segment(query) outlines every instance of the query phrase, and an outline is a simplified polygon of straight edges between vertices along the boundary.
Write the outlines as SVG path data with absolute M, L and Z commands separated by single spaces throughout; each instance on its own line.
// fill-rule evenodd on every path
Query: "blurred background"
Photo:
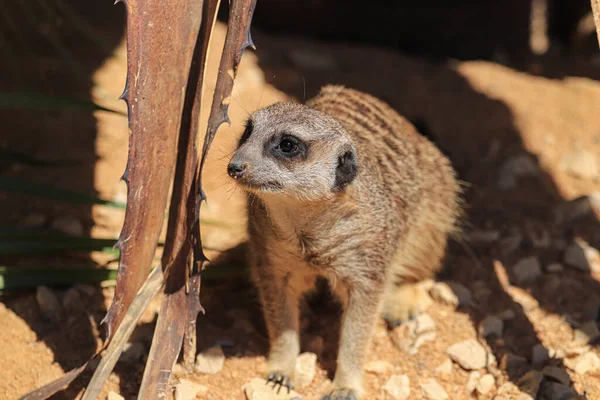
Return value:
M 600 353 L 596 345 L 600 312 L 600 234 L 597 217 L 600 204 L 600 55 L 589 0 L 434 0 L 426 2 L 403 0 L 258 0 L 251 33 L 258 50 L 245 53 L 234 89 L 230 127 L 222 127 L 213 146 L 204 180 L 210 201 L 203 211 L 203 239 L 216 264 L 207 270 L 201 298 L 208 314 L 199 321 L 199 350 L 220 344 L 225 362 L 214 375 L 201 370 L 187 378 L 176 370 L 174 384 L 192 382 L 198 398 L 215 399 L 243 398 L 242 386 L 260 372 L 268 345 L 254 292 L 246 280 L 243 262 L 244 198 L 226 179 L 225 164 L 250 112 L 279 100 L 311 98 L 325 83 L 340 83 L 375 95 L 393 106 L 450 157 L 465 185 L 465 241 L 451 244 L 446 267 L 430 291 L 433 303 L 426 313 L 435 323 L 427 338 L 406 326 L 391 330 L 382 323 L 377 327 L 371 361 L 386 362 L 392 369 L 367 374 L 368 398 L 394 398 L 386 387 L 392 375 L 407 375 L 413 399 L 428 398 L 422 383 L 434 379 L 451 399 L 475 398 L 600 399 Z M 0 296 L 0 362 L 3 366 L 0 396 L 11 400 L 85 362 L 100 346 L 103 328 L 101 321 L 112 298 L 118 254 L 113 247 L 123 223 L 126 189 L 120 178 L 125 168 L 128 147 L 127 108 L 118 98 L 124 88 L 126 71 L 125 8 L 110 1 L 79 2 L 71 0 L 7 0 L 0 4 Z M 302 318 L 303 350 L 317 354 L 316 377 L 300 392 L 309 399 L 326 388 L 335 365 L 337 307 L 324 296 L 309 301 Z M 124 356 L 103 391 L 133 398 L 139 385 L 160 298 L 146 312 Z M 496 363 L 471 369 L 445 355 L 451 344 L 475 338 Z M 223 2 L 209 60 L 208 90 L 214 89 L 215 73 L 224 37 L 228 4 Z M 85 376 L 57 398 L 77 398 L 85 384 Z

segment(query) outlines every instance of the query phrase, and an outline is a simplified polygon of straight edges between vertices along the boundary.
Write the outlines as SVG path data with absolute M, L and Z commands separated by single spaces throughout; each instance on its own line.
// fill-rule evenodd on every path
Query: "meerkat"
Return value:
M 314 98 L 303 104 L 288 102 L 277 103 L 259 110 L 251 115 L 228 166 L 228 173 L 248 194 L 249 259 L 252 278 L 258 290 L 270 341 L 267 380 L 281 386 L 292 387 L 296 362 L 299 351 L 299 298 L 314 286 L 316 277 L 325 277 L 344 306 L 337 363 L 332 390 L 321 399 L 354 400 L 363 396 L 363 366 L 374 326 L 380 314 L 393 323 L 403 321 L 419 311 L 415 284 L 438 271 L 443 261 L 448 236 L 456 232 L 459 214 L 459 185 L 450 162 L 432 143 L 418 133 L 412 125 L 385 103 L 367 94 L 341 86 L 328 85 Z

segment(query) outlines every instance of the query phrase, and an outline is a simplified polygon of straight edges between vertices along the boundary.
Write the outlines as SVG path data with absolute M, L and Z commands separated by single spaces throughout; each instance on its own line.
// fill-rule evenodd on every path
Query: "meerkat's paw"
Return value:
M 420 282 L 413 284 L 403 284 L 393 288 L 388 289 L 386 293 L 382 310 L 382 315 L 393 328 L 414 318 L 425 311 L 433 303 L 427 291 L 427 286 Z
M 359 398 L 358 392 L 353 389 L 345 388 L 337 389 L 326 395 L 320 399 L 322 400 L 358 400 Z
M 281 372 L 270 372 L 266 379 L 267 385 L 272 384 L 274 389 L 279 393 L 282 388 L 286 388 L 288 393 L 295 388 L 290 378 L 285 374 Z

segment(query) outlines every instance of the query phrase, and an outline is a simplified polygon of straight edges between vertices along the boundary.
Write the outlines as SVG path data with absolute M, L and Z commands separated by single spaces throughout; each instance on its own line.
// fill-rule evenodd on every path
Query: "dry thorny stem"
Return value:
M 252 45 L 249 30 L 256 0 L 231 0 L 228 27 L 201 158 L 199 162 L 196 147 L 196 135 L 199 129 L 202 86 L 210 40 L 220 0 L 193 2 L 186 0 L 172 0 L 167 8 L 161 0 L 126 0 L 128 59 L 127 85 L 122 97 L 127 103 L 129 111 L 130 145 L 127 169 L 123 177 L 128 187 L 128 200 L 125 221 L 118 244 L 121 254 L 115 297 L 107 315 L 107 334 L 105 360 L 96 370 L 84 399 L 96 397 L 119 356 L 146 304 L 159 289 L 156 282 L 158 272 L 151 274 L 152 280 L 145 284 L 162 225 L 173 167 L 176 163 L 166 242 L 162 262 L 165 293 L 151 349 L 138 398 L 159 398 L 166 394 L 171 371 L 183 345 L 184 361 L 189 369 L 195 355 L 196 317 L 202 309 L 199 299 L 201 266 L 207 260 L 202 251 L 199 220 L 201 201 L 207 199 L 201 187 L 201 175 L 207 153 L 220 125 L 229 121 L 227 112 L 235 77 L 244 49 Z M 89 362 L 59 379 L 25 396 L 26 399 L 45 399 L 62 389 L 86 369 Z M 185 97 L 181 96 L 181 87 L 186 87 Z M 111 343 L 117 337 L 119 346 Z

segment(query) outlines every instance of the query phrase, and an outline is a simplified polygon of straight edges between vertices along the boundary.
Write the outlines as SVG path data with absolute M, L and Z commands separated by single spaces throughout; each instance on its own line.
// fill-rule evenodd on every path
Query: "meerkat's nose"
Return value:
M 247 169 L 248 165 L 247 163 L 241 163 L 231 162 L 228 166 L 227 170 L 229 175 L 230 176 L 235 179 L 239 179 L 245 176 L 247 172 L 248 168 Z

